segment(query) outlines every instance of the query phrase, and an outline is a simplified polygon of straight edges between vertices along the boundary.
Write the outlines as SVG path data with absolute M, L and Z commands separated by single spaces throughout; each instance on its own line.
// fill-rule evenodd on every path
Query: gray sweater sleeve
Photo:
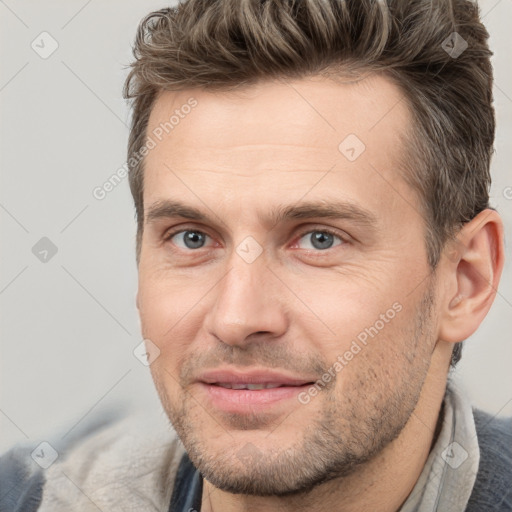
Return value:
M 46 482 L 46 474 L 44 469 L 38 465 L 32 457 L 33 450 L 41 443 L 31 441 L 16 445 L 0 456 L 0 512 L 37 512 L 42 501 L 44 488 Z M 120 406 L 115 408 L 110 405 L 110 409 L 102 410 L 83 423 L 81 427 L 76 429 L 73 434 L 68 436 L 65 442 L 59 440 L 59 436 L 55 436 L 57 440 L 52 442 L 62 456 L 76 444 L 111 424 L 125 415 L 126 411 Z
M 34 447 L 20 446 L 15 446 L 0 457 L 0 512 L 34 512 L 38 510 L 42 497 L 45 478 L 43 470 L 37 466 L 31 457 L 31 453 Z

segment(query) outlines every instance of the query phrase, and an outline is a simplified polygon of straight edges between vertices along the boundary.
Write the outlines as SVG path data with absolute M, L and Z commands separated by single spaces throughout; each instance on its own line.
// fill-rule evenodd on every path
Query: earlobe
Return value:
M 496 294 L 504 263 L 503 224 L 499 215 L 495 210 L 485 209 L 463 227 L 459 233 L 455 242 L 449 242 L 450 247 L 445 248 L 444 273 L 451 285 L 446 287 L 446 293 L 443 300 L 446 305 L 442 309 L 439 337 L 444 340 L 453 343 L 465 340 L 474 333 L 489 311 Z

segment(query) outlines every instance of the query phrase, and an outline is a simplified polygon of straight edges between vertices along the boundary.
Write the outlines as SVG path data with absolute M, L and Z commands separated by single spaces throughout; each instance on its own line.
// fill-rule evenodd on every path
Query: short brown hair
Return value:
M 151 13 L 140 23 L 134 46 L 134 61 L 124 87 L 124 96 L 133 100 L 133 113 L 128 148 L 129 181 L 135 204 L 137 221 L 137 261 L 139 261 L 144 219 L 143 190 L 143 159 L 133 158 L 145 144 L 149 116 L 158 93 L 163 90 L 180 90 L 199 87 L 211 90 L 227 90 L 247 86 L 263 80 L 297 79 L 318 75 L 334 78 L 357 72 L 385 73 L 402 90 L 413 115 L 414 123 L 404 148 L 404 160 L 408 160 L 408 171 L 403 176 L 420 195 L 422 213 L 425 219 L 427 253 L 430 266 L 435 269 L 444 245 L 464 223 L 489 206 L 490 162 L 494 142 L 495 121 L 492 103 L 492 71 L 487 31 L 480 21 L 477 5 L 469 0 L 309 0 L 187 0 L 175 6 Z M 455 346 L 453 362 L 460 357 L 460 343 Z

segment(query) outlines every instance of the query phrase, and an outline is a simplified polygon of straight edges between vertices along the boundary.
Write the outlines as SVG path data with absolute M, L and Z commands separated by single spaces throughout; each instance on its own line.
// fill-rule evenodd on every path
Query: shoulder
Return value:
M 57 449 L 41 468 L 38 463 L 37 454 L 46 457 L 45 451 L 33 453 L 34 446 L 15 447 L 0 458 L 0 512 L 19 512 L 46 511 L 57 512 L 73 510 L 89 511 L 101 509 L 106 511 L 155 510 L 165 509 L 169 502 L 176 471 L 185 450 L 166 418 L 130 416 L 119 419 L 92 432 L 86 433 L 61 450 Z M 48 450 L 54 449 L 50 441 Z
M 511 490 L 512 474 L 512 417 L 496 417 L 475 408 L 473 412 L 480 451 L 480 462 L 476 481 L 468 505 L 467 512 L 473 511 L 484 512 L 488 510 L 512 511 L 512 494 Z

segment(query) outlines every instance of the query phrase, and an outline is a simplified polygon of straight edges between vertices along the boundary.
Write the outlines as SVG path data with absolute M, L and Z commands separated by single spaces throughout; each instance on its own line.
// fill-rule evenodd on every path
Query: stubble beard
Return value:
M 268 427 L 271 416 L 238 417 L 234 414 L 224 418 L 227 428 L 224 434 L 226 442 L 221 450 L 214 451 L 209 441 L 211 437 L 206 428 L 223 429 L 205 411 L 186 391 L 178 404 L 172 404 L 158 376 L 153 375 L 164 408 L 173 426 L 185 447 L 190 459 L 205 479 L 218 488 L 231 493 L 258 496 L 287 496 L 307 493 L 320 484 L 352 474 L 371 460 L 402 432 L 417 404 L 429 367 L 434 342 L 432 330 L 433 291 L 430 285 L 417 310 L 412 327 L 402 334 L 413 340 L 408 346 L 412 352 L 402 355 L 403 360 L 396 381 L 384 383 L 376 380 L 380 372 L 373 366 L 367 357 L 372 347 L 366 347 L 364 352 L 356 356 L 364 362 L 358 366 L 357 378 L 343 384 L 343 393 L 337 398 L 335 388 L 325 388 L 315 400 L 323 400 L 319 413 L 291 444 L 286 441 L 298 433 L 287 430 L 294 426 L 294 411 L 268 436 L 269 442 L 266 449 L 250 442 L 250 432 L 242 445 L 234 443 L 227 431 L 230 427 L 245 430 Z M 297 410 L 303 416 L 308 405 L 299 405 Z

